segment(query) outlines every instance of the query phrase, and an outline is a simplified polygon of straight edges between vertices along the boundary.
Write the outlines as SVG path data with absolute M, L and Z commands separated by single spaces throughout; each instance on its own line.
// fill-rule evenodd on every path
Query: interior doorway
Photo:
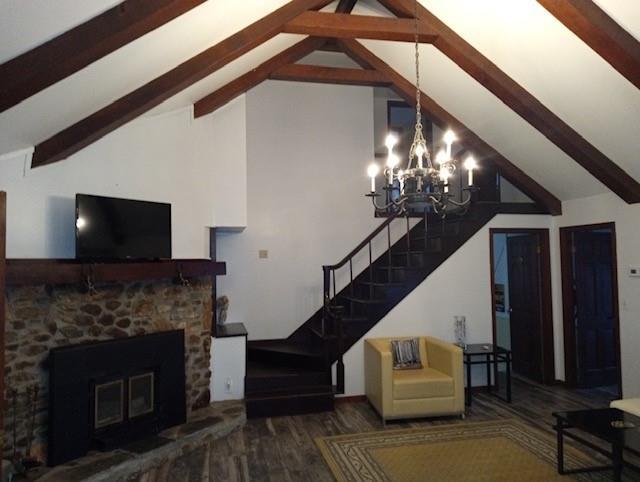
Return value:
M 615 223 L 605 223 L 593 225 L 560 228 L 562 275 L 565 361 L 565 378 L 568 385 L 583 388 L 602 388 L 616 396 L 621 396 L 620 347 Z
M 512 350 L 513 372 L 540 383 L 552 384 L 555 380 L 551 294 L 549 239 L 549 229 L 490 229 L 491 265 L 491 280 L 493 311 L 493 332 L 494 344 Z

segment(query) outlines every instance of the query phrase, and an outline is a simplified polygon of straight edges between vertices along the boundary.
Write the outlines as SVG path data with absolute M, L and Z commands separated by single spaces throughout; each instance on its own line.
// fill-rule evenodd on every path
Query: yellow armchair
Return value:
M 391 340 L 399 338 L 383 338 L 365 339 L 365 392 L 368 399 L 384 421 L 395 419 L 427 416 L 464 415 L 464 382 L 462 349 L 457 346 L 432 337 L 420 337 L 420 352 L 423 369 L 393 370 L 393 360 L 391 350 Z

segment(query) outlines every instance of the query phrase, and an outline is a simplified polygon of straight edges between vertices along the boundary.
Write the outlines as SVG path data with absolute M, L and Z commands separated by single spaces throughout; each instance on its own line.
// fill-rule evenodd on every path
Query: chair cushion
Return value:
M 393 374 L 393 398 L 397 400 L 404 400 L 425 398 L 448 397 L 454 395 L 454 382 L 452 378 L 443 373 L 431 368 L 425 368 L 417 370 L 411 370 L 395 371 Z
M 423 367 L 420 357 L 420 343 L 418 338 L 410 338 L 412 339 L 392 340 L 391 343 L 391 349 L 393 360 L 393 370 L 415 369 L 419 369 Z
M 640 416 L 640 398 L 631 398 L 627 399 L 614 400 L 610 403 L 610 407 L 618 409 L 637 416 Z

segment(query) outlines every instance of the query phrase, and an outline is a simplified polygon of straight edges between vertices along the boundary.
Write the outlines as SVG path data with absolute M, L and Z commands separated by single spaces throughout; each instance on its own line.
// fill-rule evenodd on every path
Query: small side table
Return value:
M 469 344 L 463 351 L 463 361 L 466 368 L 467 378 L 466 405 L 471 407 L 472 401 L 472 365 L 477 365 L 482 364 L 486 366 L 487 378 L 487 385 L 489 392 L 511 404 L 511 366 L 512 360 L 511 351 L 501 347 L 490 344 Z M 493 387 L 498 388 L 498 365 L 503 362 L 506 366 L 506 398 L 500 397 L 497 392 L 493 392 Z M 492 384 L 491 369 L 493 365 L 494 376 Z

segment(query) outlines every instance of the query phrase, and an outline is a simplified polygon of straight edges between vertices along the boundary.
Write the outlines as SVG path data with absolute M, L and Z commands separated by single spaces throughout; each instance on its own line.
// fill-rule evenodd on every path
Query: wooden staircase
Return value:
M 248 417 L 287 415 L 332 410 L 335 393 L 344 393 L 344 368 L 341 356 L 438 267 L 498 213 L 522 213 L 539 214 L 543 212 L 533 204 L 475 203 L 465 216 L 452 216 L 443 221 L 438 217 L 429 215 L 410 228 L 410 219 L 399 215 L 390 216 L 338 264 L 323 267 L 324 277 L 324 306 L 313 315 L 286 339 L 253 341 L 248 344 L 248 359 L 245 383 L 245 398 Z M 354 273 L 354 257 L 364 251 L 369 254 L 369 264 L 362 272 Z M 372 254 L 374 238 L 383 236 L 387 245 L 386 251 L 375 259 Z M 348 270 L 350 283 L 336 292 L 336 273 L 344 274 L 344 270 Z M 392 233 L 391 224 L 403 223 L 404 233 L 395 243 L 391 243 Z M 337 361 L 335 386 L 332 377 L 331 365 Z

